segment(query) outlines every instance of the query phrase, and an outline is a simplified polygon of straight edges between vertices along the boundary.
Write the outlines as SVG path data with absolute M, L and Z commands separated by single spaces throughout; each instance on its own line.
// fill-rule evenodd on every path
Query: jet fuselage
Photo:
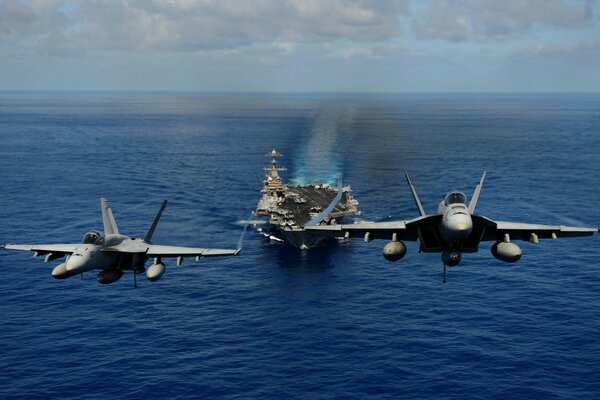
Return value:
M 241 249 L 234 250 L 160 245 L 152 244 L 152 237 L 162 214 L 167 205 L 166 199 L 162 205 L 143 239 L 127 236 L 120 234 L 111 209 L 106 199 L 101 197 L 100 202 L 104 232 L 92 231 L 85 234 L 81 243 L 23 244 L 12 244 L 0 245 L 2 249 L 32 251 L 35 257 L 45 255 L 44 262 L 67 257 L 65 261 L 54 268 L 51 275 L 57 279 L 65 279 L 84 272 L 101 269 L 97 276 L 97 281 L 102 284 L 110 284 L 120 279 L 126 270 L 134 271 L 134 286 L 137 286 L 137 274 L 146 271 L 146 277 L 152 282 L 158 281 L 164 274 L 166 269 L 162 261 L 163 257 L 177 258 L 177 265 L 181 265 L 184 257 L 195 257 L 198 262 L 201 256 L 226 256 L 239 254 Z M 149 258 L 154 258 L 154 263 L 146 270 L 145 264 Z
M 122 261 L 125 255 L 113 252 L 103 252 L 102 249 L 121 244 L 126 241 L 134 241 L 143 243 L 143 239 L 135 239 L 119 234 L 110 234 L 103 236 L 96 232 L 91 232 L 86 235 L 82 244 L 76 248 L 74 253 L 66 259 L 66 262 L 55 267 L 52 273 L 53 277 L 60 279 L 98 269 L 111 269 L 124 266 Z M 141 268 L 147 259 L 146 254 L 138 254 L 134 253 L 129 256 L 138 258 L 135 267 Z M 132 265 L 131 261 L 127 264 Z
M 473 224 L 471 216 L 466 203 L 466 196 L 460 192 L 450 192 L 440 204 L 438 208 L 438 213 L 443 214 L 440 224 L 440 232 L 442 239 L 451 243 L 466 239 L 470 234 L 473 228 Z

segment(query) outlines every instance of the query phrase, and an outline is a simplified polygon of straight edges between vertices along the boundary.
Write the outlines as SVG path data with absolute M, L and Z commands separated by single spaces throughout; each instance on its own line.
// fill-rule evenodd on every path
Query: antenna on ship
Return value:
M 277 171 L 286 171 L 287 169 L 288 168 L 278 166 L 277 157 L 283 157 L 283 153 L 278 152 L 274 147 L 271 152 L 270 152 L 264 155 L 267 157 L 272 158 L 271 164 L 272 164 L 270 168 L 265 168 L 266 173 L 267 177 L 271 176 L 275 177 Z M 275 172 L 275 175 L 273 175 L 273 172 Z
M 272 166 L 268 168 L 264 168 L 267 178 L 270 177 L 274 178 L 279 176 L 277 172 L 280 171 L 285 171 L 288 169 L 284 167 L 280 167 L 278 164 L 277 157 L 282 157 L 283 155 L 284 154 L 278 152 L 274 147 L 273 150 L 265 155 L 267 157 L 272 158 L 271 165 Z
M 279 171 L 286 171 L 288 168 L 278 166 L 277 157 L 281 157 L 284 156 L 273 147 L 273 150 L 265 155 L 267 157 L 272 158 L 271 167 L 265 168 L 264 167 L 266 178 L 264 182 L 264 187 L 263 192 L 266 192 L 271 195 L 281 196 L 285 189 L 281 178 L 279 175 Z
M 279 157 L 283 156 L 283 154 L 278 152 L 274 147 L 272 150 L 272 151 L 264 155 L 267 157 L 271 157 L 276 158 L 274 157 Z

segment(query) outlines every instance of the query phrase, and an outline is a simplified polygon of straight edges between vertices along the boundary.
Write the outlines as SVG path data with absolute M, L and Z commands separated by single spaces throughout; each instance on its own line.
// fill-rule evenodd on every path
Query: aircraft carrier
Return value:
M 265 169 L 265 178 L 262 192 L 264 193 L 257 206 L 255 215 L 267 217 L 266 226 L 260 230 L 264 235 L 275 241 L 283 241 L 291 245 L 305 249 L 315 246 L 326 237 L 311 234 L 304 229 L 305 226 L 323 224 L 336 224 L 345 216 L 359 215 L 358 201 L 352 198 L 350 186 L 342 187 L 341 180 L 336 188 L 323 183 L 307 185 L 298 185 L 284 184 L 279 172 L 287 169 L 278 165 L 277 158 L 283 155 L 274 149 L 264 156 L 271 158 L 271 166 Z

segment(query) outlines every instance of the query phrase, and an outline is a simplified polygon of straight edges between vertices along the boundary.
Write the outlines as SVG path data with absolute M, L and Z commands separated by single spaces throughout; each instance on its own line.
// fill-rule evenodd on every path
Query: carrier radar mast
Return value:
M 265 155 L 267 157 L 272 158 L 271 167 L 265 168 L 264 167 L 266 178 L 264 181 L 264 187 L 262 191 L 266 193 L 271 196 L 282 197 L 286 189 L 286 188 L 279 174 L 279 171 L 286 171 L 287 168 L 279 166 L 276 158 L 284 155 L 278 152 L 273 147 L 273 150 Z

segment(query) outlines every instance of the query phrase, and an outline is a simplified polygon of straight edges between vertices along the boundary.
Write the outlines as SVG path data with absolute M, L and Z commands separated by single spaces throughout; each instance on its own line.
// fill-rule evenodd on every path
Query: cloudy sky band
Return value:
M 597 3 L 591 0 L 385 0 L 371 1 L 349 0 L 203 0 L 138 0 L 118 1 L 0 0 L 0 90 L 171 90 L 256 91 L 600 91 L 600 33 Z

